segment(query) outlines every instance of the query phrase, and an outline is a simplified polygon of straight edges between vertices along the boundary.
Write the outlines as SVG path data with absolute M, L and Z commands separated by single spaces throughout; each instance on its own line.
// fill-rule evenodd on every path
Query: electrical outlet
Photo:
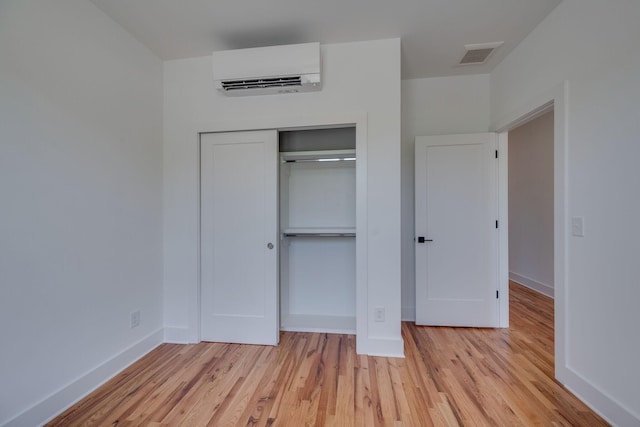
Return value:
M 584 237 L 584 219 L 583 217 L 579 217 L 575 216 L 577 217 L 572 217 L 571 227 L 572 233 L 573 236 L 580 237 Z
M 385 320 L 385 308 L 383 307 L 376 307 L 374 310 L 374 318 L 375 322 L 384 322 Z
M 141 317 L 140 312 L 140 310 L 137 310 L 130 313 L 130 328 L 132 329 L 138 327 L 140 324 Z

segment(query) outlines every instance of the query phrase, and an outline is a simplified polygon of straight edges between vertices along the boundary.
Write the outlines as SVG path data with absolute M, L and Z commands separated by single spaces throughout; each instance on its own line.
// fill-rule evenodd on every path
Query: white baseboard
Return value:
M 539 282 L 526 276 L 521 275 L 510 271 L 509 274 L 509 279 L 524 286 L 543 294 L 551 298 L 554 298 L 554 287 L 550 285 Z
M 560 380 L 566 388 L 613 426 L 617 426 L 640 427 L 640 415 L 634 413 L 611 397 L 602 392 L 576 372 L 569 368 L 564 368 Z
M 164 342 L 174 344 L 192 344 L 200 342 L 194 336 L 193 331 L 187 328 L 169 327 L 164 327 Z
M 357 354 L 365 354 L 369 356 L 391 357 L 404 358 L 404 343 L 403 339 L 370 338 L 361 341 L 361 345 L 357 345 Z
M 415 322 L 416 316 L 416 310 L 415 306 L 402 306 L 401 309 L 401 319 L 402 321 L 406 321 Z
M 56 392 L 26 410 L 4 424 L 3 427 L 13 427 L 36 426 L 41 425 L 49 421 L 69 407 L 106 382 L 123 370 L 158 346 L 163 343 L 163 329 L 159 329 L 121 352 Z

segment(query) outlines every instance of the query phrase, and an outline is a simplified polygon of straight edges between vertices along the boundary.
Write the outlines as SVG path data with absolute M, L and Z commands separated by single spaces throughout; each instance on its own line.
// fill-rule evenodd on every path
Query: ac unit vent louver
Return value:
M 300 76 L 293 76 L 291 77 L 283 77 L 269 78 L 253 79 L 239 80 L 221 81 L 222 87 L 225 91 L 229 91 L 251 89 L 280 88 L 278 87 L 300 87 L 302 84 Z
M 306 43 L 304 44 L 220 51 L 213 52 L 213 76 L 216 89 L 227 96 L 243 96 L 273 94 L 281 94 L 316 91 L 322 88 L 320 58 L 320 43 Z

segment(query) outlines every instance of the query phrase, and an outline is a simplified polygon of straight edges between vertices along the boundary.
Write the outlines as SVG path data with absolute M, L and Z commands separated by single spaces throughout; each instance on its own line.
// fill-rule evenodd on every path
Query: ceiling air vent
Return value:
M 485 63 L 490 56 L 497 48 L 501 46 L 505 42 L 492 42 L 494 43 L 474 44 L 469 44 L 464 46 L 467 51 L 461 60 L 460 59 L 459 65 L 476 65 Z

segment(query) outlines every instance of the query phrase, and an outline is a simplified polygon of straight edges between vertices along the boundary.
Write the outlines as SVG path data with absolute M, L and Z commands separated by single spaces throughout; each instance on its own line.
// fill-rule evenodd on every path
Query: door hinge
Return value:
M 495 150 L 495 158 L 498 159 L 498 150 Z
M 497 229 L 499 227 L 498 220 L 496 220 L 495 223 L 495 228 Z
M 499 290 L 496 290 L 496 299 L 499 299 Z

